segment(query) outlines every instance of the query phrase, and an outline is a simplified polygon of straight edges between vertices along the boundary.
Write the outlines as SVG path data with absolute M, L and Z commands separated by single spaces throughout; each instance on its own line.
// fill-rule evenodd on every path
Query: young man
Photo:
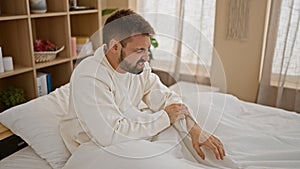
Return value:
M 70 85 L 70 107 L 69 112 L 62 123 L 61 129 L 63 138 L 71 153 L 81 144 L 91 141 L 101 147 L 105 147 L 131 141 L 140 140 L 152 140 L 154 136 L 158 136 L 163 132 L 172 126 L 176 125 L 178 121 L 185 122 L 185 127 L 192 139 L 192 143 L 195 150 L 203 160 L 205 156 L 200 147 L 207 146 L 215 155 L 216 159 L 223 159 L 225 155 L 224 149 L 220 140 L 204 131 L 196 124 L 191 115 L 188 108 L 183 104 L 179 96 L 174 93 L 161 83 L 158 76 L 152 73 L 148 63 L 148 50 L 150 47 L 150 36 L 154 34 L 154 30 L 145 19 L 131 10 L 121 10 L 116 12 L 107 19 L 103 32 L 103 36 L 104 45 L 98 48 L 93 56 L 84 60 L 77 66 L 72 75 Z M 142 111 L 138 108 L 142 100 L 147 106 L 149 111 Z

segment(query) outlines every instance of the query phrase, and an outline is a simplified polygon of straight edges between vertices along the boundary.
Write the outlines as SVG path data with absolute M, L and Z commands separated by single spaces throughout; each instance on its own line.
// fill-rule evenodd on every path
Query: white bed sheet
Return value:
M 247 169 L 258 168 L 256 169 L 267 168 L 271 169 L 278 168 L 286 169 L 291 168 L 299 168 L 300 164 L 300 115 L 295 113 L 269 107 L 241 101 L 234 96 L 220 93 L 204 92 L 198 92 L 192 89 L 197 87 L 184 83 L 184 92 L 179 92 L 182 96 L 183 100 L 187 103 L 194 113 L 199 112 L 200 116 L 196 116 L 197 120 L 201 126 L 221 139 L 224 145 L 227 156 L 224 161 L 217 161 L 209 149 L 203 149 L 206 155 L 205 161 L 201 160 L 195 153 L 190 145 L 186 145 L 179 144 L 167 153 L 162 153 L 151 158 L 134 159 L 132 156 L 146 155 L 158 153 L 163 149 L 167 149 L 173 143 L 167 141 L 150 144 L 149 142 L 137 141 L 130 142 L 102 149 L 90 143 L 81 146 L 71 157 L 64 169 L 71 169 L 78 167 L 82 169 L 93 168 L 97 168 L 97 166 L 104 165 L 106 169 L 113 169 L 120 168 L 124 169 L 139 168 L 147 169 L 160 168 L 184 169 L 217 168 L 238 168 Z M 188 150 L 183 153 L 177 153 L 183 150 Z
M 28 146 L 0 161 L 0 169 L 52 169 L 45 160 L 39 157 L 33 150 L 30 146 Z

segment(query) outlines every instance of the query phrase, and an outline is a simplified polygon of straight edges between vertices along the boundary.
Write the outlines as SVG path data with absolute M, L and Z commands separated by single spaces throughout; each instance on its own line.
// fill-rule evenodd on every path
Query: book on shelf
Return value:
M 47 91 L 48 93 L 52 92 L 52 81 L 51 74 L 47 74 L 46 79 L 47 77 Z
M 51 92 L 52 90 L 52 83 L 51 74 L 47 73 L 39 72 L 37 72 L 37 77 L 36 77 L 38 93 L 38 96 L 42 96 L 47 94 Z
M 2 49 L 0 45 L 0 73 L 3 73 L 4 71 L 3 58 L 2 53 Z

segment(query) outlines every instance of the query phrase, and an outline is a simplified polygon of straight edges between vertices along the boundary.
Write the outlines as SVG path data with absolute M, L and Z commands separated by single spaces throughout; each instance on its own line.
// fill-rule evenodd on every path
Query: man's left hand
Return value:
M 207 146 L 215 155 L 216 159 L 221 160 L 219 159 L 223 160 L 225 155 L 225 153 L 223 145 L 219 139 L 203 130 L 200 127 L 196 126 L 192 128 L 190 132 L 192 140 L 192 143 L 194 148 L 200 157 L 204 160 L 205 158 L 205 156 L 202 150 L 201 149 L 202 146 Z

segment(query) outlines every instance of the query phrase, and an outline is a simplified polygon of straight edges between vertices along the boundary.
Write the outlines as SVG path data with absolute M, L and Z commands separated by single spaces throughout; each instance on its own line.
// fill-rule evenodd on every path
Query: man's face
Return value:
M 123 70 L 124 71 L 135 74 L 139 74 L 143 71 L 144 67 L 144 63 L 149 60 L 148 54 L 148 50 L 150 47 L 150 37 L 145 35 L 137 35 L 135 36 L 134 36 L 129 39 L 124 47 L 122 47 L 120 56 L 119 61 L 119 68 Z

